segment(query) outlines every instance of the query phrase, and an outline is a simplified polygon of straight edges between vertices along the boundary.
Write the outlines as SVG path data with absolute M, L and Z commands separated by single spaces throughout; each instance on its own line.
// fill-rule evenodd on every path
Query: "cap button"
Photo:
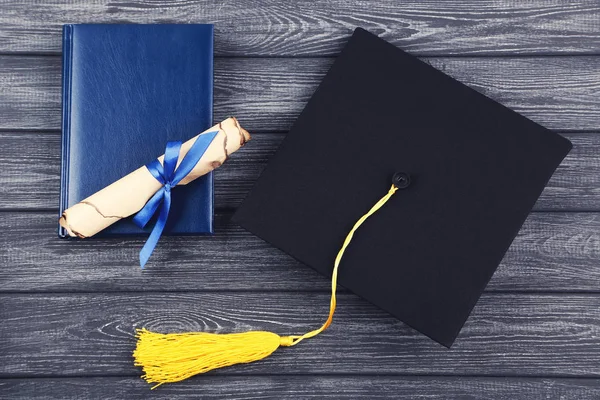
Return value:
M 407 188 L 410 184 L 411 183 L 411 179 L 409 174 L 404 172 L 397 172 L 393 175 L 392 179 L 392 183 L 399 189 L 403 189 Z

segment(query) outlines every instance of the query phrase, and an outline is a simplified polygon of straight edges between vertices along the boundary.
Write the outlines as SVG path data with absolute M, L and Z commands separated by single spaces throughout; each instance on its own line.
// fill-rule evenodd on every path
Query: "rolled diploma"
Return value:
M 146 203 L 163 186 L 151 174 L 146 167 L 143 166 L 78 203 L 64 211 L 58 222 L 67 231 L 70 236 L 84 238 L 91 237 L 119 220 L 130 216 L 141 210 Z M 236 119 L 231 117 L 203 132 L 182 144 L 178 161 L 178 165 L 189 150 L 198 136 L 208 132 L 219 131 L 199 161 L 193 169 L 178 185 L 184 185 L 217 168 L 225 162 L 229 155 L 236 151 L 250 139 L 249 133 L 241 127 Z M 163 164 L 164 155 L 157 159 Z

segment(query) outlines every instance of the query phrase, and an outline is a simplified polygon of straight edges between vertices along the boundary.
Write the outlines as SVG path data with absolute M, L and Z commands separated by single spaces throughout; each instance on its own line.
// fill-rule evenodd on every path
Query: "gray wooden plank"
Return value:
M 435 343 L 374 306 L 350 294 L 340 294 L 335 322 L 326 333 L 292 348 L 282 348 L 265 360 L 211 372 L 218 375 L 271 374 L 378 374 L 512 376 L 600 377 L 600 295 L 484 294 L 451 350 Z M 330 294 L 303 292 L 288 293 L 240 292 L 185 293 L 156 293 L 64 294 L 30 295 L 8 294 L 0 295 L 0 335 L 3 345 L 3 361 L 0 366 L 0 377 L 119 375 L 139 376 L 141 370 L 133 366 L 131 354 L 135 346 L 134 327 L 143 327 L 160 332 L 183 331 L 237 332 L 255 329 L 269 330 L 282 334 L 301 334 L 320 325 L 325 320 Z
M 171 400 L 202 397 L 203 399 L 262 400 L 341 399 L 375 399 L 482 400 L 546 400 L 550 399 L 573 400 L 597 400 L 600 396 L 600 379 L 519 378 L 453 377 L 369 376 L 224 376 L 211 375 L 163 386 L 151 392 L 148 385 L 141 379 L 134 377 L 70 378 L 0 379 L 0 399 L 12 400 L 23 399 L 33 400 L 50 399 L 102 399 L 147 398 Z
M 0 209 L 22 210 L 45 209 L 57 209 L 60 183 L 60 134 L 56 132 L 49 133 L 31 132 L 0 132 L 0 147 L 3 151 L 0 155 L 0 168 L 3 172 L 0 176 Z M 574 148 L 558 169 L 535 206 L 535 210 L 557 210 L 580 211 L 600 210 L 600 133 L 575 134 L 563 133 L 574 144 Z M 275 153 L 285 134 L 253 133 L 253 140 L 241 151 L 234 153 L 227 164 L 215 171 L 215 204 L 218 209 L 232 209 L 238 206 L 252 187 L 271 156 Z
M 61 140 L 60 133 L 51 134 L 33 133 L 16 133 L 0 132 L 0 168 L 3 172 L 0 176 L 0 208 L 16 209 L 39 208 L 49 208 L 58 209 L 59 205 Z
M 215 222 L 216 233 L 213 237 L 199 236 L 163 237 L 145 271 L 140 271 L 138 264 L 138 253 L 143 244 L 143 238 L 131 238 L 68 240 L 58 239 L 56 235 L 57 214 L 50 212 L 0 213 L 0 231 L 6 233 L 0 243 L 0 291 L 34 292 L 134 291 L 243 290 L 269 291 L 288 290 L 329 291 L 329 281 L 310 268 L 305 266 L 232 223 L 229 214 L 217 214 Z M 488 286 L 487 291 L 595 292 L 600 291 L 600 213 L 533 213 L 529 217 Z
M 0 176 L 0 209 L 22 210 L 31 209 L 58 209 L 60 182 L 60 168 L 61 140 L 59 132 L 0 132 L 0 146 L 3 150 L 0 154 L 0 168 L 3 172 Z M 275 152 L 283 138 L 283 134 L 253 134 L 253 140 L 241 151 L 234 153 L 224 166 L 215 171 L 215 204 L 218 209 L 230 209 L 238 206 L 251 188 L 269 159 Z M 597 141 L 600 147 L 600 134 Z M 600 210 L 600 194 L 598 201 Z
M 407 49 L 423 54 L 568 54 L 598 52 L 600 48 L 600 5 L 594 0 L 551 1 L 535 0 L 516 2 L 508 0 L 459 0 L 450 2 L 410 0 L 405 1 L 381 0 L 374 4 L 355 1 L 268 0 L 239 2 L 224 2 L 212 0 L 193 0 L 175 4 L 165 1 L 115 2 L 104 0 L 90 2 L 79 0 L 65 2 L 58 0 L 46 1 L 42 7 L 34 0 L 9 0 L 4 2 L 4 11 L 0 16 L 0 52 L 60 52 L 60 25 L 66 23 L 215 23 L 215 52 L 220 55 L 258 55 L 262 56 L 285 55 L 330 55 L 338 52 L 346 38 L 356 26 L 362 26 Z
M 465 58 L 425 58 L 427 62 L 494 99 L 551 129 L 569 131 L 600 131 L 600 56 L 581 57 Z M 215 63 L 215 121 L 236 115 L 249 131 L 287 131 L 324 75 L 334 59 L 316 58 L 216 58 Z M 0 56 L 0 82 L 4 83 L 4 90 L 0 92 L 0 129 L 30 129 L 35 130 L 60 129 L 60 57 Z

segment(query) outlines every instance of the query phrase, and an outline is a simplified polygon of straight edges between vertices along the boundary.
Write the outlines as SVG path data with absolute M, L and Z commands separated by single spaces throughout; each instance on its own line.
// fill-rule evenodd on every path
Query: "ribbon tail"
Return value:
M 163 187 L 153 195 L 153 196 L 135 216 L 132 221 L 140 228 L 144 228 L 156 211 L 160 203 L 163 198 L 165 193 L 165 189 Z
M 167 189 L 164 193 L 163 202 L 159 217 L 151 233 L 139 254 L 140 265 L 142 269 L 144 268 L 155 248 L 161 236 L 167 221 L 171 203 L 171 193 Z

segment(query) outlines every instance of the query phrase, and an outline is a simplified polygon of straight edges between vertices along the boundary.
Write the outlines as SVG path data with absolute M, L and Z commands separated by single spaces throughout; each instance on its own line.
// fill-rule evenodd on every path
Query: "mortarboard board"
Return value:
M 241 226 L 307 265 L 328 276 L 333 275 L 333 294 L 330 317 L 323 327 L 303 336 L 276 337 L 272 349 L 264 350 L 259 343 L 271 341 L 270 336 L 257 338 L 247 336 L 243 345 L 253 356 L 214 363 L 195 373 L 234 363 L 251 361 L 266 356 L 280 345 L 292 345 L 327 328 L 335 308 L 335 285 L 340 257 L 339 283 L 445 346 L 451 346 L 471 311 L 554 171 L 572 147 L 569 141 L 501 105 L 359 27 L 355 31 L 234 217 Z M 215 347 L 209 358 L 227 351 L 223 342 Z M 204 343 L 203 352 L 215 343 L 211 336 Z M 369 217 L 353 239 L 351 234 Z M 230 345 L 238 339 L 237 334 L 228 339 Z M 155 374 L 153 382 L 162 382 Z
M 235 215 L 235 220 L 243 227 L 323 274 L 330 275 L 335 254 L 352 224 L 384 193 L 396 171 L 411 175 L 411 185 L 397 195 L 364 226 L 346 251 L 339 273 L 339 283 L 392 314 L 419 331 L 446 346 L 452 344 L 476 302 L 554 171 L 572 147 L 569 141 L 501 105 L 364 30 L 357 29 L 249 194 Z

